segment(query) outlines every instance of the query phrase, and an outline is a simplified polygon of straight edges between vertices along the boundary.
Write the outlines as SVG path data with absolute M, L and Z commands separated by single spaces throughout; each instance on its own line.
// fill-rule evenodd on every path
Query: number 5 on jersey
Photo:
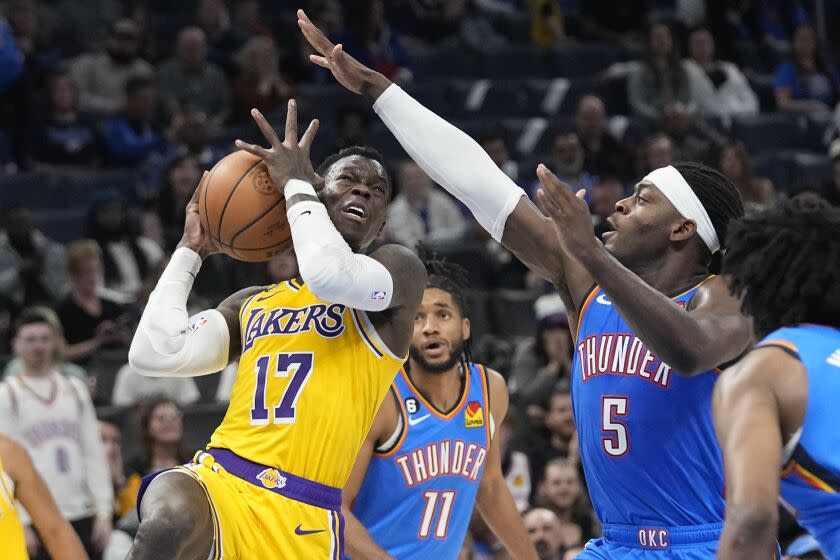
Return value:
M 273 408 L 273 424 L 294 424 L 296 420 L 296 403 L 312 372 L 314 359 L 313 353 L 277 353 L 273 377 L 287 378 L 291 377 L 281 398 L 278 405 Z M 267 376 L 271 365 L 272 354 L 260 356 L 256 361 L 256 378 L 254 400 L 254 405 L 250 412 L 251 416 L 250 425 L 266 425 L 270 423 L 270 417 L 266 402 L 267 385 L 270 381 Z
M 605 451 L 610 457 L 620 457 L 626 454 L 629 450 L 630 444 L 626 425 L 622 422 L 614 418 L 617 417 L 626 417 L 629 403 L 629 398 L 625 396 L 602 396 L 602 430 L 606 435 L 602 439 L 602 444 Z

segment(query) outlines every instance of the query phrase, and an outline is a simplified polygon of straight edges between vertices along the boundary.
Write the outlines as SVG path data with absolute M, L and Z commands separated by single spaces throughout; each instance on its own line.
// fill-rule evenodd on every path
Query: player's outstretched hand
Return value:
M 364 95 L 374 101 L 391 83 L 386 77 L 361 63 L 345 52 L 341 44 L 335 45 L 329 40 L 323 32 L 314 25 L 302 9 L 297 11 L 298 24 L 304 36 L 312 47 L 318 54 L 309 55 L 310 61 L 322 67 L 329 69 L 338 82 L 352 92 Z
M 203 259 L 212 254 L 221 252 L 220 247 L 204 229 L 202 225 L 199 213 L 199 200 L 201 191 L 204 187 L 208 173 L 205 171 L 199 183 L 187 205 L 185 211 L 186 215 L 183 235 L 178 247 L 186 247 L 198 253 Z
M 590 212 L 587 204 L 584 199 L 585 190 L 581 189 L 574 195 L 569 186 L 561 182 L 545 165 L 539 164 L 537 174 L 542 187 L 538 190 L 538 201 L 543 211 L 551 218 L 561 244 L 568 253 L 579 260 L 583 260 L 587 254 L 598 248 L 599 244 L 594 235 Z
M 318 190 L 323 187 L 323 179 L 314 171 L 310 158 L 310 148 L 318 129 L 319 123 L 317 119 L 313 120 L 299 141 L 298 137 L 296 100 L 291 99 L 288 103 L 285 131 L 285 138 L 282 142 L 275 131 L 260 112 L 256 109 L 252 109 L 251 114 L 270 146 L 268 149 L 238 140 L 234 144 L 239 148 L 265 160 L 272 181 L 277 189 L 282 193 L 288 181 L 294 179 L 302 180 L 310 183 Z

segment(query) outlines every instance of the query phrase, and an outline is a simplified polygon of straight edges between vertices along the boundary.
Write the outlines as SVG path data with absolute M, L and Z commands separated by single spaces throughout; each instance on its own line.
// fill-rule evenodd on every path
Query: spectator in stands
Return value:
M 712 34 L 706 28 L 698 28 L 691 33 L 689 41 L 689 52 L 690 58 L 685 61 L 685 66 L 690 82 L 692 92 L 691 96 L 697 106 L 697 113 L 703 116 L 733 116 L 758 114 L 759 108 L 758 98 L 743 74 L 736 65 L 716 59 L 715 44 Z
M 14 343 L 14 353 L 23 362 L 20 373 L 0 382 L 0 424 L 5 432 L 22 444 L 33 457 L 33 462 L 44 479 L 64 518 L 70 521 L 92 559 L 98 558 L 108 541 L 111 530 L 114 498 L 94 408 L 86 387 L 81 380 L 62 376 L 57 371 L 57 357 L 61 343 L 60 332 L 37 308 L 23 311 L 17 322 Z M 24 523 L 28 541 L 35 549 L 40 548 L 36 534 L 25 516 Z M 45 558 L 42 553 L 35 558 Z
M 614 175 L 626 181 L 632 180 L 633 170 L 632 165 L 628 165 L 632 160 L 625 146 L 611 134 L 608 128 L 608 117 L 603 100 L 595 94 L 589 94 L 583 96 L 578 103 L 575 115 L 575 129 L 584 153 L 583 168 L 593 175 Z
M 611 0 L 587 0 L 579 3 L 581 15 L 581 34 L 588 39 L 617 43 L 636 50 L 642 46 L 644 41 L 642 30 L 647 22 L 649 12 L 652 2 L 648 0 L 625 0 L 618 2 Z
M 631 108 L 635 114 L 653 120 L 659 120 L 667 106 L 679 104 L 688 112 L 694 109 L 688 75 L 685 66 L 673 44 L 671 31 L 668 26 L 662 23 L 653 23 L 649 29 L 647 54 L 641 65 L 628 76 L 628 97 Z
M 672 140 L 667 134 L 661 133 L 657 133 L 647 139 L 641 152 L 640 165 L 638 176 L 641 177 L 653 170 L 670 165 L 676 161 L 676 148 Z
M 122 451 L 122 433 L 118 424 L 111 420 L 101 419 L 98 422 L 100 435 L 104 449 L 115 497 L 114 516 L 116 521 L 126 514 L 132 513 L 136 505 L 137 493 L 140 487 L 141 477 L 136 473 L 127 473 L 124 463 Z
M 36 0 L 13 0 L 7 3 L 6 11 L 10 25 L 14 33 L 16 43 L 24 57 L 25 73 L 29 73 L 35 85 L 40 85 L 44 76 L 60 61 L 61 53 L 50 44 L 50 37 L 41 24 Z
M 173 252 L 183 233 L 184 209 L 198 185 L 201 175 L 201 171 L 195 158 L 188 153 L 182 153 L 173 158 L 169 163 L 164 173 L 163 182 L 158 190 L 156 203 L 152 212 L 148 212 L 144 219 L 144 225 L 143 230 L 146 237 L 154 241 L 168 252 Z
M 347 32 L 339 38 L 345 49 L 361 63 L 381 73 L 394 82 L 405 84 L 412 80 L 412 61 L 407 50 L 403 47 L 400 36 L 389 24 L 385 16 L 385 5 L 383 0 L 347 0 L 343 3 Z
M 260 4 L 259 0 L 234 0 L 232 4 L 232 22 L 234 27 L 248 35 L 253 36 L 261 36 L 270 39 L 274 39 L 274 35 L 270 27 L 267 25 L 265 16 L 260 13 Z
M 840 206 L 840 139 L 835 139 L 829 147 L 828 155 L 831 161 L 831 171 L 824 185 L 824 197 L 831 205 Z
M 616 204 L 625 197 L 625 190 L 624 186 L 618 178 L 607 175 L 600 176 L 590 192 L 591 196 L 590 207 L 595 233 L 599 236 L 606 231 L 609 231 L 609 225 L 605 220 L 615 212 Z
M 62 0 L 51 11 L 52 19 L 56 27 L 56 40 L 63 51 L 73 55 L 83 52 L 97 52 L 108 46 L 109 31 L 120 16 L 122 7 L 120 0 Z
M 244 30 L 236 28 L 232 24 L 229 10 L 224 0 L 199 0 L 197 10 L 197 24 L 205 32 L 208 52 L 207 57 L 212 64 L 216 65 L 229 75 L 235 73 L 236 66 L 233 56 L 244 44 L 249 37 Z
M 140 374 L 127 363 L 117 371 L 112 395 L 108 397 L 114 406 L 136 406 L 155 396 L 164 396 L 182 405 L 187 405 L 197 402 L 201 396 L 195 381 L 192 377 L 147 377 Z
M 45 171 L 84 167 L 88 168 L 97 167 L 103 162 L 103 146 L 95 122 L 79 113 L 79 91 L 70 74 L 64 70 L 58 70 L 49 77 L 47 84 L 47 112 L 44 118 L 35 124 L 32 131 L 29 152 L 31 160 L 30 165 L 33 169 Z
M 509 178 L 515 182 L 519 182 L 519 163 L 512 158 L 503 134 L 496 130 L 491 130 L 481 135 L 478 141 L 481 146 L 494 162 Z
M 718 168 L 737 188 L 741 194 L 746 211 L 756 211 L 773 204 L 776 198 L 774 186 L 769 179 L 754 176 L 749 154 L 744 144 L 740 142 L 728 142 L 720 151 Z
M 532 484 L 529 460 L 526 454 L 512 448 L 513 438 L 518 434 L 521 420 L 517 409 L 511 407 L 503 423 L 497 429 L 497 436 L 501 457 L 502 471 L 508 487 L 516 504 L 517 510 L 521 513 L 530 507 L 530 497 L 532 490 Z
M 589 201 L 590 191 L 596 180 L 595 175 L 585 167 L 585 158 L 584 151 L 577 133 L 573 132 L 561 132 L 555 136 L 552 145 L 552 150 L 547 165 L 557 177 L 575 191 L 583 187 L 587 192 L 587 201 Z M 537 179 L 531 186 L 530 193 L 535 201 L 536 190 L 540 187 Z
M 350 106 L 339 111 L 336 118 L 337 137 L 334 152 L 338 152 L 342 149 L 353 146 L 362 146 L 367 145 L 367 138 L 369 133 L 370 121 L 369 115 L 364 111 Z
M 67 287 L 65 252 L 63 246 L 49 239 L 34 226 L 31 213 L 26 207 L 12 204 L 5 211 L 5 229 L 0 232 L 0 291 L 21 307 L 39 303 L 52 303 L 63 295 Z
M 126 348 L 131 338 L 128 316 L 125 307 L 103 296 L 100 292 L 103 270 L 101 249 L 98 244 L 91 240 L 80 240 L 71 244 L 67 251 L 67 263 L 70 279 L 70 292 L 58 306 L 57 310 L 68 345 L 65 351 L 65 358 L 81 365 L 87 365 L 94 353 L 103 348 Z
M 150 78 L 153 74 L 153 67 L 138 56 L 138 39 L 139 33 L 135 23 L 127 19 L 122 19 L 114 23 L 105 51 L 86 53 L 74 60 L 71 67 L 71 72 L 79 90 L 79 108 L 83 112 L 102 117 L 114 115 L 123 107 L 126 101 L 127 84 L 131 78 L 142 77 Z
M 531 24 L 531 40 L 537 47 L 547 47 L 563 43 L 566 39 L 565 21 L 561 7 L 557 0 L 529 0 L 528 5 L 530 10 Z
M 829 112 L 840 97 L 840 74 L 834 65 L 826 63 L 814 29 L 811 25 L 804 24 L 797 26 L 794 37 L 791 61 L 782 64 L 776 69 L 774 81 L 776 102 L 779 110 L 796 113 L 825 114 Z
M 252 124 L 251 109 L 256 108 L 266 115 L 283 108 L 286 102 L 292 95 L 292 89 L 286 78 L 279 72 L 279 57 L 272 39 L 262 36 L 257 36 L 248 40 L 235 57 L 238 64 L 238 73 L 233 82 L 233 106 L 231 114 L 231 122 Z
M 87 237 L 96 241 L 101 249 L 104 267 L 105 286 L 123 299 L 125 303 L 133 302 L 151 282 L 164 256 L 162 249 L 152 241 L 137 234 L 135 228 L 130 221 L 127 208 L 117 191 L 104 191 L 97 194 L 89 208 L 87 222 Z
M 230 110 L 230 95 L 225 75 L 220 68 L 208 60 L 208 46 L 206 33 L 200 27 L 188 27 L 181 30 L 178 35 L 175 57 L 163 63 L 158 69 L 158 82 L 163 100 L 169 111 L 175 114 L 180 114 L 190 111 L 198 111 L 206 114 L 214 130 L 220 127 L 228 117 Z
M 534 310 L 537 321 L 537 332 L 534 338 L 527 339 L 518 345 L 511 362 L 511 373 L 508 383 L 511 397 L 525 404 L 537 403 L 545 400 L 545 396 L 549 394 L 558 380 L 566 378 L 570 375 L 572 363 L 572 341 L 564 305 L 559 295 L 555 293 L 539 297 L 535 302 Z
M 104 139 L 110 163 L 118 167 L 135 167 L 145 163 L 155 156 L 159 156 L 169 149 L 164 133 L 156 120 L 158 108 L 158 91 L 152 79 L 144 77 L 130 78 L 126 85 L 126 101 L 122 113 L 107 120 L 104 125 Z
M 709 123 L 687 112 L 684 106 L 677 104 L 671 104 L 664 108 L 661 124 L 662 131 L 669 136 L 683 159 L 713 165 L 716 154 L 727 140 L 725 136 L 713 128 Z
M 539 492 L 540 505 L 552 510 L 558 517 L 561 523 L 564 543 L 566 547 L 582 544 L 592 537 L 594 521 L 591 511 L 587 503 L 585 491 L 578 468 L 577 464 L 567 459 L 558 458 L 552 460 L 546 465 Z
M 398 172 L 398 181 L 400 193 L 388 207 L 388 231 L 394 241 L 412 249 L 421 241 L 428 243 L 453 243 L 461 239 L 467 231 L 467 222 L 452 199 L 436 187 L 433 182 L 417 164 L 409 160 L 405 160 L 400 164 Z
M 134 471 L 144 476 L 153 472 L 183 464 L 189 459 L 182 449 L 183 431 L 183 413 L 177 402 L 165 396 L 156 396 L 145 402 L 140 413 L 140 423 L 142 447 L 139 455 L 129 462 L 129 467 Z
M 211 123 L 203 113 L 197 112 L 189 112 L 181 116 L 174 133 L 178 149 L 185 149 L 196 161 L 202 170 L 209 170 L 221 159 L 228 154 L 230 150 L 211 144 Z M 152 184 L 158 184 L 159 180 Z
M 564 552 L 563 534 L 561 522 L 554 512 L 545 508 L 534 508 L 525 513 L 523 517 L 523 522 L 528 533 L 531 541 L 538 553 L 540 560 L 562 560 Z
M 30 101 L 33 91 L 30 77 L 26 70 L 25 57 L 18 46 L 11 27 L 0 12 L 0 170 L 13 173 L 24 163 L 25 153 L 25 133 L 29 125 Z
M 441 42 L 454 36 L 460 28 L 466 15 L 468 2 L 464 0 L 415 0 L 407 3 L 409 9 L 393 11 L 395 25 L 409 37 L 412 42 L 416 43 L 420 48 Z M 345 6 L 345 13 L 350 11 L 349 6 Z

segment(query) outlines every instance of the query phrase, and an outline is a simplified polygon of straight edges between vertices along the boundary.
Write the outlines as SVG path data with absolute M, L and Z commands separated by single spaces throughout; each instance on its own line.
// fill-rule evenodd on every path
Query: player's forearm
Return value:
M 512 557 L 518 560 L 537 560 L 538 556 L 530 541 L 512 496 L 503 478 L 498 477 L 486 484 L 482 484 L 478 492 L 476 504 L 484 520 L 493 532 L 502 542 Z
M 361 523 L 353 514 L 349 508 L 343 508 L 343 513 L 345 520 L 345 543 L 347 552 L 350 557 L 368 560 L 394 560 L 391 556 L 374 541 L 366 529 Z
M 719 545 L 718 560 L 753 560 L 759 558 L 773 558 L 776 546 L 775 537 L 778 526 L 778 512 L 776 507 L 771 507 L 758 509 L 747 506 L 743 509 L 730 507 L 728 504 L 725 528 Z
M 497 241 L 501 241 L 507 219 L 525 193 L 502 171 L 472 138 L 425 107 L 396 85 L 391 84 L 376 100 L 373 108 L 411 157 L 429 176 L 457 198 L 466 204 L 477 220 Z
M 44 546 L 54 560 L 74 560 L 87 559 L 88 557 L 78 536 L 69 523 L 64 522 L 49 530 L 44 530 L 39 527 L 39 531 Z
M 622 265 L 599 243 L 595 243 L 592 250 L 588 251 L 584 264 L 596 282 L 606 293 L 612 305 L 616 307 L 635 335 L 655 354 L 678 372 L 685 375 L 691 375 L 711 369 L 735 357 L 740 351 L 724 357 L 714 343 L 716 335 L 706 325 L 637 275 Z

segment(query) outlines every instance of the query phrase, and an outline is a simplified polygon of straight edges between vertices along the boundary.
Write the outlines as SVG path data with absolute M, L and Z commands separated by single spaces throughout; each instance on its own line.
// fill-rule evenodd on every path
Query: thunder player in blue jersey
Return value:
M 724 504 L 723 466 L 711 416 L 711 398 L 719 367 L 741 356 L 752 342 L 752 326 L 722 278 L 710 276 L 709 266 L 725 235 L 727 222 L 744 214 L 739 191 L 721 174 L 705 165 L 686 163 L 656 169 L 637 184 L 632 195 L 618 202 L 602 244 L 593 234 L 591 216 L 581 191 L 577 196 L 542 164 L 537 168 L 543 214 L 471 138 L 430 111 L 386 78 L 361 64 L 331 42 L 299 11 L 299 27 L 318 54 L 309 59 L 328 69 L 341 84 L 373 101 L 373 108 L 412 158 L 438 183 L 467 205 L 482 226 L 535 272 L 554 283 L 565 302 L 571 325 L 576 329 L 576 354 L 572 382 L 572 397 L 582 462 L 593 506 L 604 529 L 604 538 L 589 543 L 579 559 L 713 559 L 723 526 Z
M 345 543 L 350 556 L 355 559 L 452 559 L 458 556 L 475 506 L 515 559 L 537 559 L 502 473 L 499 444 L 493 436 L 507 413 L 508 396 L 504 379 L 496 372 L 470 361 L 464 347 L 471 333 L 465 305 L 466 274 L 459 266 L 435 259 L 425 259 L 429 276 L 421 305 L 417 313 L 407 367 L 396 376 L 390 396 L 387 396 L 359 453 L 351 475 L 343 491 L 343 510 L 346 520 Z
M 798 522 L 815 537 L 829 560 L 840 560 L 840 422 L 837 411 L 840 394 L 840 209 L 811 201 L 793 201 L 737 222 L 732 228 L 724 267 L 736 294 L 743 294 L 745 311 L 753 316 L 756 334 L 764 339 L 740 362 L 725 372 L 718 383 L 714 394 L 714 416 L 726 465 L 726 525 L 718 557 L 727 560 L 749 560 L 769 557 L 777 529 L 777 496 L 797 516 Z

